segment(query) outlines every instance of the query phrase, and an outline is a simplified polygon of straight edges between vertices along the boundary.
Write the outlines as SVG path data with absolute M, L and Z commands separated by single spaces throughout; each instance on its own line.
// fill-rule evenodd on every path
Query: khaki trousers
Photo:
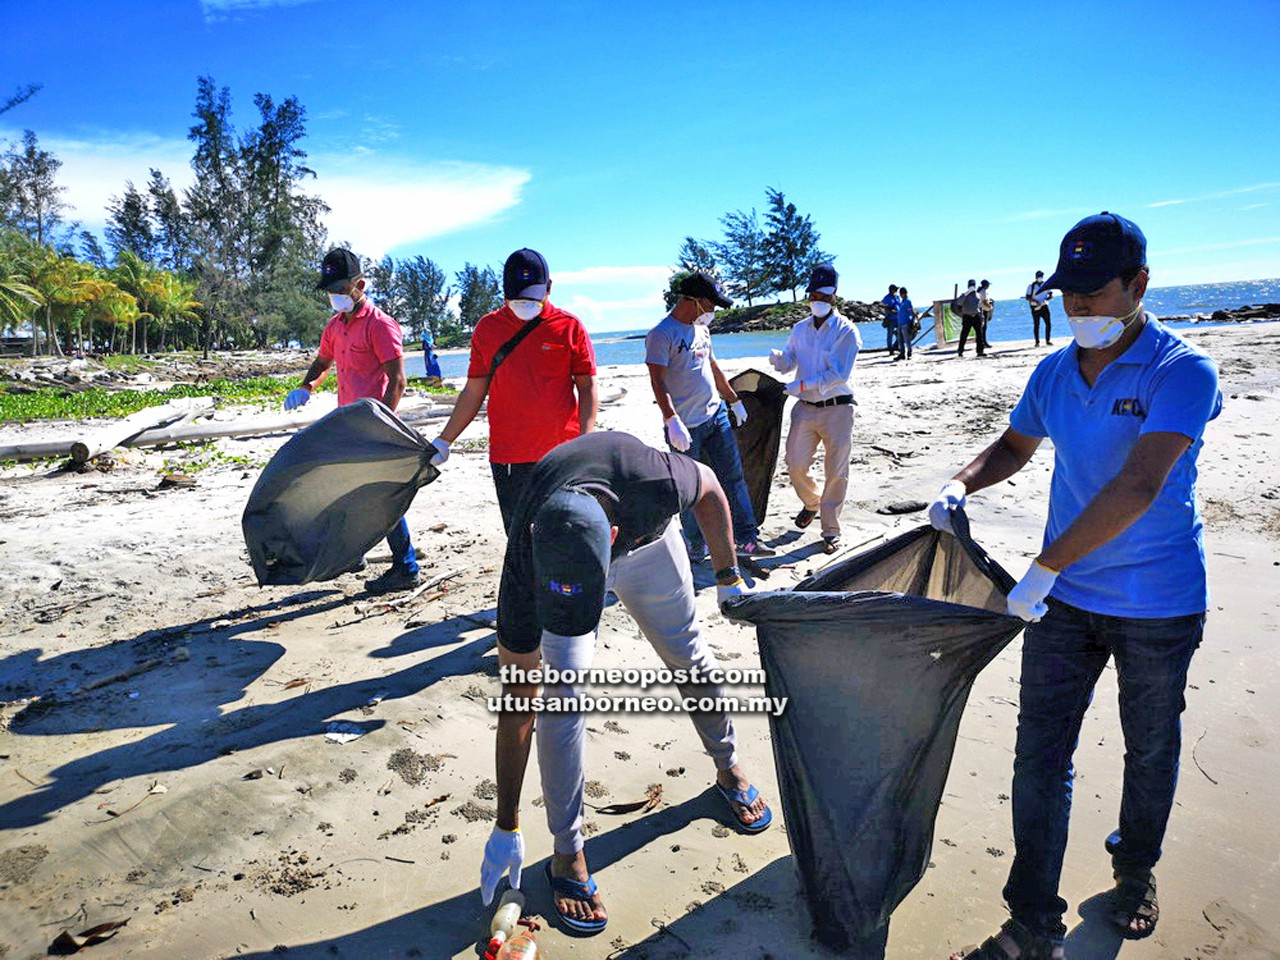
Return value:
M 823 536 L 840 534 L 839 517 L 842 511 L 847 491 L 855 406 L 848 404 L 818 407 L 797 401 L 792 410 L 790 428 L 786 443 L 785 459 L 793 486 L 804 507 L 819 514 Z M 820 442 L 824 452 L 824 483 L 821 492 L 809 472 Z

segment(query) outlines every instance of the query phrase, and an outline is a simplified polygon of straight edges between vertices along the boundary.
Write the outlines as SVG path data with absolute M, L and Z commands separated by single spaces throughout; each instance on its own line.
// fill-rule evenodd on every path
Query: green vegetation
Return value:
M 255 377 L 236 379 L 219 379 L 200 384 L 180 384 L 161 390 L 125 391 L 96 387 L 73 393 L 56 387 L 38 389 L 29 393 L 7 393 L 0 384 L 0 422 L 21 421 L 39 419 L 77 419 L 99 417 L 122 417 L 147 407 L 162 404 L 175 399 L 193 397 L 212 397 L 224 404 L 252 404 L 268 406 L 282 400 L 299 383 L 296 376 L 284 377 Z M 457 393 L 454 389 L 410 377 L 410 385 L 420 392 L 442 395 Z M 329 377 L 320 386 L 320 392 L 336 392 L 337 378 Z
M 145 408 L 181 398 L 210 396 L 228 403 L 247 403 L 267 399 L 282 398 L 298 384 L 295 377 L 255 377 L 235 380 L 221 379 L 202 384 L 180 384 L 161 390 L 124 391 L 95 387 L 78 392 L 70 392 L 56 388 L 42 389 L 29 393 L 0 393 L 0 422 L 39 419 L 75 419 L 99 417 L 122 417 Z M 337 383 L 327 382 L 320 389 L 334 390 Z
M 235 467 L 245 469 L 259 469 L 266 465 L 267 458 L 256 457 L 245 454 L 233 454 L 220 449 L 214 441 L 179 442 L 172 447 L 185 452 L 198 452 L 203 455 L 188 457 L 167 457 L 159 469 L 160 473 L 177 473 L 191 475 L 213 468 L 224 467 Z

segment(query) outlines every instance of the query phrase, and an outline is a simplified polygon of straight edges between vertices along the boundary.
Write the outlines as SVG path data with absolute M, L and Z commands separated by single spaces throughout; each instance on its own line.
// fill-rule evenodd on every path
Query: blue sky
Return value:
M 1125 214 L 1145 229 L 1154 286 L 1280 276 L 1280 104 L 1272 68 L 1280 41 L 1280 7 L 1272 0 L 1254 2 L 898 3 L 517 3 L 450 0 L 356 3 L 346 0 L 194 0 L 8 3 L 3 95 L 30 81 L 45 85 L 37 97 L 0 118 L 0 137 L 12 139 L 29 127 L 64 161 L 62 179 L 79 220 L 100 230 L 106 200 L 155 165 L 179 184 L 189 180 L 187 130 L 199 74 L 231 88 L 237 126 L 254 122 L 253 93 L 298 97 L 307 109 L 313 190 L 330 202 L 329 235 L 368 255 L 427 255 L 452 272 L 467 261 L 498 266 L 511 250 L 528 245 L 546 254 L 556 284 L 552 299 L 581 315 L 592 331 L 646 327 L 661 317 L 660 291 L 684 236 L 716 237 L 723 212 L 763 206 L 766 185 L 780 188 L 813 220 L 841 273 L 843 295 L 877 299 L 890 281 L 910 287 L 916 302 L 944 296 L 970 276 L 989 277 L 998 297 L 1018 296 L 1035 268 L 1052 270 L 1059 238 L 1077 218 L 1105 209 Z

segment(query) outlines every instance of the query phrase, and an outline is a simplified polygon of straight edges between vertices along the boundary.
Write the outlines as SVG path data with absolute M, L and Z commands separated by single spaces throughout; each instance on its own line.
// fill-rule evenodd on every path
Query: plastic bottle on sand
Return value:
M 536 939 L 532 931 L 523 931 L 513 939 L 507 941 L 497 955 L 496 960 L 534 960 L 543 956 L 537 945 Z
M 491 938 L 485 953 L 486 960 L 495 960 L 503 946 L 511 937 L 523 912 L 524 898 L 520 891 L 515 889 L 508 889 L 500 900 L 499 905 L 491 922 Z

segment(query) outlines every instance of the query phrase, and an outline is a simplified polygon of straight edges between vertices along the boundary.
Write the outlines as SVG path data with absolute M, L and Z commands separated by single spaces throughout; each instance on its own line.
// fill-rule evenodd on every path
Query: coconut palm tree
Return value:
M 153 320 L 160 330 L 160 350 L 164 349 L 165 336 L 171 324 L 178 322 L 195 322 L 198 318 L 198 311 L 203 305 L 194 299 L 195 285 L 194 281 L 184 279 L 172 273 L 162 272 L 152 286 L 150 303 L 153 313 Z
M 0 261 L 0 328 L 12 329 L 22 326 L 32 320 L 43 301 L 39 291 L 24 281 L 25 274 L 13 269 L 10 263 Z
M 147 340 L 146 321 L 154 317 L 153 301 L 161 282 L 162 271 L 129 250 L 121 250 L 117 256 L 115 265 L 109 273 L 109 278 L 122 290 L 134 297 L 138 311 L 138 323 L 134 324 L 131 352 L 137 352 L 137 327 L 141 326 L 143 353 L 147 352 Z

